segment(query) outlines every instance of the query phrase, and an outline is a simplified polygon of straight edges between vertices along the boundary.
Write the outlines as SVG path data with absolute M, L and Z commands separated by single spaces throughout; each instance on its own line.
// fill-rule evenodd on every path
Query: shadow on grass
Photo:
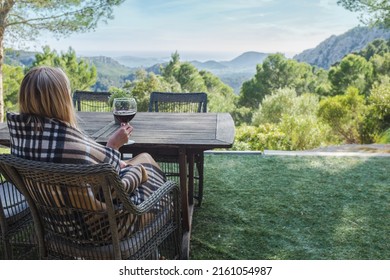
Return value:
M 201 208 L 196 209 L 194 215 L 191 245 L 191 259 L 276 259 L 280 260 L 313 259 L 329 260 L 334 259 L 390 259 L 390 173 L 390 158 L 326 157 L 295 157 L 243 155 L 207 155 L 205 159 L 205 183 L 204 200 Z

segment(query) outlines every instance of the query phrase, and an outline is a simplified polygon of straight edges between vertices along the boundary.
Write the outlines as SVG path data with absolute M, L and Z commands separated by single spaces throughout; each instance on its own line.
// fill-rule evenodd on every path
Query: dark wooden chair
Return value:
M 36 256 L 38 247 L 35 238 L 32 217 L 28 204 L 25 198 L 14 185 L 1 174 L 0 175 L 0 255 L 2 259 L 30 259 Z
M 31 210 L 38 239 L 40 258 L 58 259 L 181 259 L 181 241 L 180 190 L 174 182 L 166 182 L 145 201 L 139 205 L 134 204 L 123 190 L 122 183 L 116 171 L 108 164 L 86 165 L 46 163 L 27 160 L 10 155 L 0 155 L 0 167 L 22 192 L 27 199 Z
M 150 96 L 149 108 L 148 111 L 151 112 L 177 112 L 184 113 L 182 112 L 191 113 L 203 113 L 207 112 L 207 94 L 202 92 L 200 93 L 182 93 L 160 92 L 152 92 Z
M 152 92 L 150 96 L 149 108 L 149 112 L 158 112 L 181 113 L 207 113 L 207 94 L 203 92 L 197 93 L 182 93 L 160 92 Z M 199 152 L 195 154 L 195 163 L 196 167 L 194 179 L 194 197 L 197 201 L 200 207 L 203 197 L 203 180 L 204 158 L 203 150 Z M 176 181 L 179 181 L 179 169 L 177 157 L 161 154 L 160 156 L 157 156 L 157 160 L 167 176 Z
M 102 92 L 82 91 L 76 90 L 73 94 L 73 99 L 74 105 L 77 111 L 92 112 L 107 112 L 111 111 L 111 107 L 109 104 L 109 99 L 112 93 L 108 92 Z

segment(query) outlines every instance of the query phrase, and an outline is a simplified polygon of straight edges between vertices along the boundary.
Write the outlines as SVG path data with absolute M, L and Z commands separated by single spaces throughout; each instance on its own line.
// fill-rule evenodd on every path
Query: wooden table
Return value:
M 230 148 L 234 140 L 234 125 L 232 117 L 227 113 L 155 113 L 139 112 L 131 122 L 131 125 L 135 128 L 130 139 L 135 140 L 135 144 L 130 145 L 126 145 L 121 148 L 121 153 L 130 153 L 134 155 L 144 152 L 148 152 L 153 156 L 166 154 L 175 155 L 179 158 L 180 180 L 182 199 L 183 229 L 184 233 L 183 238 L 183 253 L 188 259 L 193 209 L 194 165 L 194 154 L 207 150 L 218 148 Z M 112 113 L 108 113 L 78 112 L 79 122 L 79 127 L 99 143 L 105 144 L 110 135 L 120 126 L 114 122 Z M 8 129 L 5 123 L 0 123 L 0 145 L 10 146 Z

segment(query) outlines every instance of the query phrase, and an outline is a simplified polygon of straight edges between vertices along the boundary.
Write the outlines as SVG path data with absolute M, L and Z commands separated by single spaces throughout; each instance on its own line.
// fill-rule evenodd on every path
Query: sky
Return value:
M 110 20 L 106 23 L 101 22 L 95 31 L 81 34 L 74 34 L 68 37 L 57 40 L 49 36 L 41 36 L 34 45 L 35 50 L 42 51 L 41 45 L 47 45 L 58 51 L 65 51 L 71 46 L 78 55 L 102 55 L 115 56 L 128 55 L 144 57 L 157 57 L 169 56 L 177 50 L 180 55 L 181 59 L 197 59 L 201 60 L 216 59 L 231 59 L 247 51 L 253 51 L 269 53 L 281 52 L 290 57 L 307 49 L 313 48 L 332 35 L 339 35 L 360 24 L 356 13 L 351 12 L 336 4 L 337 0 L 126 0 L 122 5 L 114 9 L 114 20 Z

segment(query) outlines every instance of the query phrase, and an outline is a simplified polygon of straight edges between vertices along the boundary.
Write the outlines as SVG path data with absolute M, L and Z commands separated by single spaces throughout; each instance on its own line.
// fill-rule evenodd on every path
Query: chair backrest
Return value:
M 160 92 L 152 92 L 150 96 L 149 108 L 149 112 L 158 112 L 191 113 L 196 113 L 207 112 L 207 94 L 203 92 L 197 93 L 182 93 Z
M 112 109 L 109 104 L 109 99 L 112 93 L 108 92 L 102 92 L 82 91 L 76 90 L 73 94 L 73 102 L 75 107 L 77 111 L 96 112 L 108 112 Z
M 15 183 L 25 196 L 29 197 L 29 202 L 37 212 L 32 211 L 34 222 L 38 228 L 37 232 L 42 232 L 40 239 L 41 255 L 52 258 L 71 259 L 109 259 L 132 258 L 144 246 L 143 242 L 151 238 L 146 235 L 155 235 L 158 229 L 151 226 L 156 219 L 160 219 L 158 223 L 160 227 L 164 225 L 162 220 L 166 221 L 172 218 L 172 200 L 166 199 L 167 205 L 162 201 L 150 212 L 141 215 L 139 208 L 129 199 L 129 194 L 125 193 L 122 183 L 117 173 L 111 165 L 107 164 L 88 165 L 47 163 L 27 160 L 10 155 L 0 155 L 0 171 L 5 172 Z M 162 209 L 167 209 L 162 219 Z

